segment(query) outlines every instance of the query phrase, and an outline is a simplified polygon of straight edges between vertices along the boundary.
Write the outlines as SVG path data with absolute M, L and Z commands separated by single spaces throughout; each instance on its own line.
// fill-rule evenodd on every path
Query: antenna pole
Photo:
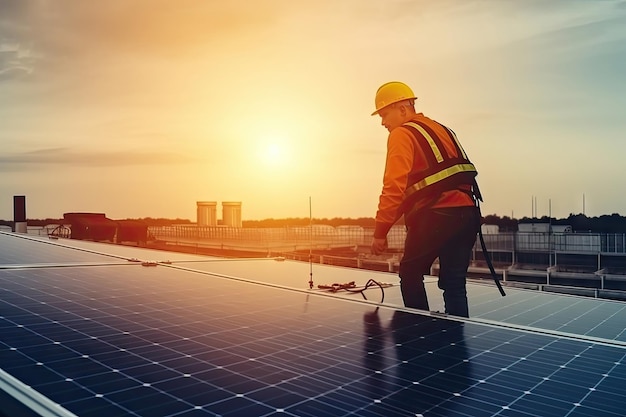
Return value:
M 309 252 L 309 261 L 310 271 L 309 276 L 310 274 L 309 285 L 310 289 L 313 289 L 313 285 L 314 285 L 313 281 L 312 262 L 312 212 L 311 197 L 309 197 L 309 235 L 310 239 Z

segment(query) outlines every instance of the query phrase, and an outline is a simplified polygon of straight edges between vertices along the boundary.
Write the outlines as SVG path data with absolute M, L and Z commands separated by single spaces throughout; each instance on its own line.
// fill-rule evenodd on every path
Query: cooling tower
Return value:
M 241 208 L 242 204 L 241 202 L 222 202 L 222 210 L 223 208 L 222 217 L 222 221 L 223 225 L 242 228 Z
M 211 201 L 197 201 L 197 226 L 217 226 L 217 217 L 216 212 L 217 202 Z

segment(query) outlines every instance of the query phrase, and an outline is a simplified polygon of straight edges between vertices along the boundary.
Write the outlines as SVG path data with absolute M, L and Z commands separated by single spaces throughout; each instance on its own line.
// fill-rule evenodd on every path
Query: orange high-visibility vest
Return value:
M 481 199 L 475 180 L 478 171 L 470 161 L 453 131 L 442 125 L 447 133 L 447 137 L 438 137 L 428 124 L 413 120 L 402 125 L 410 132 L 427 160 L 428 168 L 418 172 L 410 172 L 401 208 L 406 213 L 410 212 L 413 207 L 423 207 L 428 205 L 427 201 L 434 203 L 443 192 L 456 189 L 467 192 L 477 198 Z M 442 141 L 451 141 L 456 151 L 456 155 L 448 154 Z

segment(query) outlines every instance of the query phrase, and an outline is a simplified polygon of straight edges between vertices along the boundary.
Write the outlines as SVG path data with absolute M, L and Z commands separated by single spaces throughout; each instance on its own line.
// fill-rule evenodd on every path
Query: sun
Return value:
M 266 163 L 272 164 L 281 163 L 284 159 L 284 149 L 277 143 L 269 143 L 266 147 L 264 154 L 264 158 Z
M 289 163 L 290 157 L 290 151 L 289 142 L 285 139 L 279 136 L 271 136 L 259 143 L 259 151 L 258 156 L 261 163 L 269 168 L 283 168 Z

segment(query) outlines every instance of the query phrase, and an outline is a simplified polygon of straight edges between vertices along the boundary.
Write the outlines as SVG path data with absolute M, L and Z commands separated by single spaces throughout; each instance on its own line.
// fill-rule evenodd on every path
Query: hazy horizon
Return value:
M 110 217 L 107 213 L 100 211 L 86 212 L 68 211 L 57 217 L 53 216 L 35 217 L 29 216 L 27 211 L 27 221 L 56 220 L 62 220 L 65 213 L 103 214 L 108 218 L 114 220 L 135 220 L 152 219 L 157 220 L 161 219 L 168 220 L 181 220 L 195 223 L 197 220 L 196 216 L 187 218 L 177 217 L 140 216 L 132 217 Z M 350 217 L 342 216 L 332 216 L 318 217 L 314 216 L 310 217 L 302 215 L 303 216 L 268 217 L 255 219 L 242 217 L 242 222 L 284 221 L 291 219 L 306 220 L 311 219 L 315 221 L 324 220 L 328 220 L 343 219 L 347 220 L 374 219 L 375 215 L 369 216 Z M 547 214 L 534 217 L 530 215 L 526 215 L 518 217 L 512 217 L 506 214 L 502 215 L 495 213 L 486 213 L 482 213 L 483 218 L 489 216 L 495 216 L 502 219 L 507 218 L 514 220 L 531 219 L 539 219 L 550 218 Z M 558 220 L 565 220 L 571 216 L 578 216 L 582 215 L 588 218 L 598 218 L 604 216 L 609 216 L 618 215 L 624 219 L 626 216 L 619 213 L 605 213 L 593 216 L 581 213 L 571 213 L 561 217 L 552 215 L 551 218 Z M 13 222 L 13 215 L 9 218 L 0 218 L 0 222 Z M 217 220 L 219 222 L 223 221 L 222 217 L 218 215 Z

